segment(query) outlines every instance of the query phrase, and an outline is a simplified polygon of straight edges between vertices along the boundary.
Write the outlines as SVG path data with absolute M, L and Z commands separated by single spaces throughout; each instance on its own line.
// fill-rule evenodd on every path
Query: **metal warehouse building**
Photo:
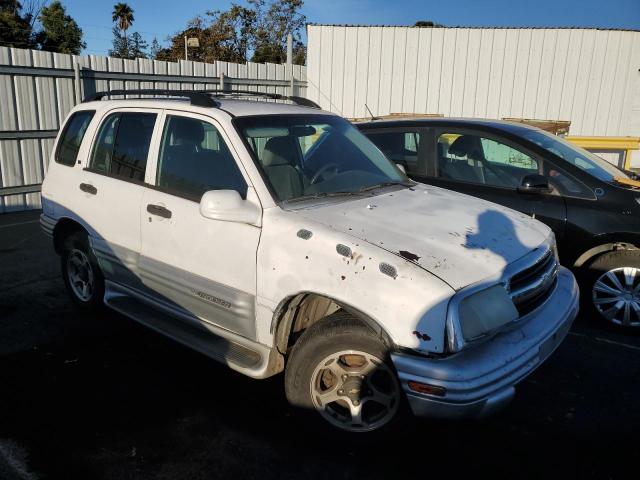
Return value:
M 450 116 L 560 120 L 570 122 L 569 134 L 575 136 L 640 137 L 640 31 L 564 28 L 560 29 L 488 28 L 430 28 L 383 26 L 309 25 L 308 30 L 308 96 L 323 107 L 347 117 L 362 117 L 395 113 L 423 113 Z M 631 157 L 631 166 L 640 168 L 640 152 L 635 151 Z

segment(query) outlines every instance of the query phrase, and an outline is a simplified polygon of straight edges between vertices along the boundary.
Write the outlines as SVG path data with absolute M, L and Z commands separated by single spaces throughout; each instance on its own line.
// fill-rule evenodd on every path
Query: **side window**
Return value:
M 134 180 L 140 182 L 144 181 L 148 152 L 157 115 L 153 113 L 135 112 L 119 112 L 109 116 L 101 125 L 96 142 L 93 148 L 90 164 L 91 169 L 125 179 Z
M 516 149 L 495 140 L 471 134 L 444 133 L 439 136 L 437 144 L 438 177 L 499 187 L 514 188 L 518 187 L 526 174 L 541 173 L 537 160 Z
M 68 166 L 73 166 L 76 162 L 80 146 L 88 126 L 95 113 L 93 110 L 86 110 L 77 112 L 73 114 L 66 124 L 60 138 L 59 143 L 55 157 L 55 162 Z
M 383 131 L 379 132 L 371 131 L 364 131 L 365 135 L 392 161 L 403 166 L 407 174 L 424 174 L 424 172 L 420 172 L 418 161 L 418 148 L 420 141 L 420 133 L 415 131 Z
M 233 157 L 217 129 L 209 123 L 197 119 L 180 116 L 167 116 L 161 146 L 157 171 L 156 185 L 178 195 L 197 201 L 209 190 L 237 190 L 242 197 L 246 198 L 247 185 Z
M 545 161 L 544 173 L 548 180 L 549 184 L 553 191 L 564 196 L 587 199 L 595 199 L 595 195 L 588 187 L 564 170 Z

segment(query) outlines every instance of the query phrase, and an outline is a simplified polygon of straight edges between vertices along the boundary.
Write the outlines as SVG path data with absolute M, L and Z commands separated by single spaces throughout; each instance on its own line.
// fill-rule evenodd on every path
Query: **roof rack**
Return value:
M 206 91 L 188 90 L 154 89 L 133 89 L 129 90 L 113 90 L 93 93 L 84 98 L 83 102 L 87 102 L 97 100 L 114 95 L 143 95 L 166 96 L 180 97 L 189 99 L 192 105 L 207 107 L 217 107 L 220 103 L 214 101 Z
M 244 90 L 182 90 L 160 89 L 132 89 L 130 90 L 113 90 L 93 93 L 84 98 L 83 102 L 99 100 L 105 97 L 116 95 L 143 95 L 166 96 L 188 98 L 191 104 L 196 106 L 211 107 L 219 107 L 220 103 L 213 100 L 216 98 L 240 96 L 243 97 L 262 97 L 277 100 L 288 100 L 298 105 L 320 109 L 321 107 L 311 100 L 297 96 L 289 96 L 273 93 Z
M 298 96 L 288 96 L 280 94 L 246 90 L 205 90 L 203 91 L 209 93 L 215 98 L 239 96 L 242 97 L 263 97 L 278 100 L 288 100 L 298 105 L 319 109 L 321 108 L 319 105 L 311 100 Z

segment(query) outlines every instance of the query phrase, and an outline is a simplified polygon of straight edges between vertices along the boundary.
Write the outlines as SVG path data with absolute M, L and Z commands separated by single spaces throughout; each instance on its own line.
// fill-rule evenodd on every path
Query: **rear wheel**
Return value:
M 401 409 L 403 396 L 397 376 L 388 358 L 388 349 L 373 331 L 345 312 L 339 311 L 320 321 L 305 331 L 292 350 L 285 373 L 285 387 L 288 400 L 294 405 L 310 411 L 314 410 L 327 422 L 335 427 L 350 432 L 362 432 L 378 430 L 395 422 Z
M 80 230 L 69 235 L 65 238 L 63 251 L 61 257 L 61 266 L 63 278 L 68 291 L 75 304 L 84 309 L 98 309 L 103 305 L 104 287 L 104 279 L 97 261 L 90 247 L 87 234 Z
M 592 309 L 598 316 L 614 325 L 638 328 L 640 327 L 640 250 L 618 250 L 601 254 L 589 265 L 583 288 L 583 296 L 587 297 Z

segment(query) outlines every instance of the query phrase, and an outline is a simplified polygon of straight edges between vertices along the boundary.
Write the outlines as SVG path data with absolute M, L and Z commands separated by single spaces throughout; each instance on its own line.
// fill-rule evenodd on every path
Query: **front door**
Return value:
M 524 177 L 529 174 L 546 174 L 544 163 L 542 159 L 504 139 L 488 134 L 469 131 L 441 130 L 435 132 L 436 138 L 432 145 L 437 150 L 428 158 L 435 159 L 434 174 L 428 177 L 428 182 L 439 186 L 482 198 L 517 210 L 541 221 L 551 227 L 558 239 L 562 238 L 565 232 L 566 216 L 565 200 L 555 188 L 550 194 L 539 194 L 519 193 L 518 189 Z
M 238 191 L 243 198 L 247 196 L 248 184 L 220 128 L 208 117 L 168 111 L 164 119 L 150 187 L 145 190 L 141 204 L 142 246 L 139 264 L 140 275 L 148 291 L 164 306 L 255 340 L 256 255 L 261 230 L 258 226 L 209 219 L 201 216 L 199 202 L 205 191 L 220 189 Z

